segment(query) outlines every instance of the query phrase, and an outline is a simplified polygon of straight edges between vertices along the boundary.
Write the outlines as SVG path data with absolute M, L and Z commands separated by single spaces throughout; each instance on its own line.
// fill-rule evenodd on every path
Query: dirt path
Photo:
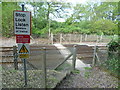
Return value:
M 83 72 L 80 71 L 80 73 L 76 73 L 72 74 L 60 83 L 56 88 L 56 89 L 59 88 L 117 88 L 118 86 L 118 79 L 110 75 L 106 72 L 105 72 L 98 68 L 92 68 L 94 69 L 86 70 L 83 75 Z

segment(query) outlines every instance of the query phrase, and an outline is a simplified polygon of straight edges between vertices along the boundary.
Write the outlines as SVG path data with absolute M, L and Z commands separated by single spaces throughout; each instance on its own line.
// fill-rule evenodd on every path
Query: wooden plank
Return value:
M 0 47 L 0 48 L 5 49 L 9 49 L 14 47 Z
M 75 47 L 79 50 L 93 50 L 93 48 L 91 47 Z
M 88 58 L 93 58 L 93 56 L 87 56 L 83 57 L 78 57 L 79 59 Z
M 14 64 L 14 62 L 0 62 L 0 64 Z M 24 63 L 22 61 L 18 61 L 18 63 Z
M 43 47 L 50 46 L 54 46 L 52 45 L 48 45 L 44 44 L 40 44 L 38 45 L 30 45 L 30 47 Z
M 13 55 L 5 55 L 3 56 L 2 54 L 2 58 L 6 57 L 4 58 L 9 57 L 13 57 Z
M 46 48 L 46 50 L 67 50 L 64 48 L 58 48 L 60 49 L 56 48 Z M 30 48 L 30 51 L 43 51 L 43 49 L 39 48 Z
M 9 52 L 14 50 L 0 50 L 0 52 Z
M 77 54 L 86 54 L 84 53 L 89 54 L 93 53 L 93 51 L 77 51 Z

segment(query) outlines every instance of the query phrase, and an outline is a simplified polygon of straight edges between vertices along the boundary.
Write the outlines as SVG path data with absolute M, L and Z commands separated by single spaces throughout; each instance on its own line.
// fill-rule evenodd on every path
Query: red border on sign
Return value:
M 20 34 L 22 35 L 16 35 L 16 43 L 30 43 L 30 35 L 24 35 Z
M 13 29 L 14 27 L 14 12 L 30 12 L 30 36 L 32 32 L 32 31 L 31 27 L 32 28 L 31 20 L 32 20 L 31 12 L 30 11 L 26 11 L 14 10 L 13 13 Z M 13 34 L 15 35 L 19 35 L 20 34 Z M 15 29 L 14 32 L 15 33 Z M 23 35 L 24 35 L 24 34 L 23 33 Z

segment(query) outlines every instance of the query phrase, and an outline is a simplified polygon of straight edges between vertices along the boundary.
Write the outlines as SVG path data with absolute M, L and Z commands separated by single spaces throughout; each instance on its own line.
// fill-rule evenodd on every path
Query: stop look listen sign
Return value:
M 27 11 L 14 11 L 14 31 L 16 35 L 30 35 L 31 33 L 31 12 Z

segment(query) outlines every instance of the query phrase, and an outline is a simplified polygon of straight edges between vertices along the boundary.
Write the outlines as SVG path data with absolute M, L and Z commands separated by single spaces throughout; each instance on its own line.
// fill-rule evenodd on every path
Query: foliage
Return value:
M 0 37 L 2 34 L 2 25 L 0 24 Z M 2 3 L 0 3 L 0 12 L 2 12 L 2 7 Z M 0 23 L 2 22 L 2 14 L 1 16 L 2 13 L 0 15 L 1 20 L 0 18 Z
M 118 28 L 117 26 L 118 22 L 116 18 L 117 18 L 118 11 L 118 7 L 117 3 L 113 2 L 106 2 L 92 3 L 90 2 L 86 4 L 79 4 L 73 5 L 69 3 L 57 2 L 27 2 L 25 6 L 29 5 L 28 6 L 30 7 L 26 7 L 26 10 L 29 10 L 31 6 L 33 9 L 32 11 L 31 9 L 32 15 L 32 34 L 38 36 L 42 34 L 46 34 L 50 32 L 49 31 L 53 33 L 72 33 L 89 34 L 97 34 L 102 35 L 100 34 L 111 35 L 118 34 Z M 2 5 L 2 18 L 3 36 L 8 37 L 13 36 L 14 32 L 13 27 L 13 11 L 16 10 L 20 10 L 20 3 L 14 2 L 3 2 Z M 65 22 L 54 21 L 58 19 L 59 18 L 61 18 L 65 20 Z M 69 14 L 70 13 L 72 14 Z
M 119 59 L 112 58 L 114 59 L 110 59 L 105 62 L 104 66 L 113 73 L 116 73 L 114 74 L 118 75 L 120 70 L 119 66 L 120 68 Z
M 101 34 L 102 33 L 106 35 L 112 35 L 117 34 L 118 29 L 117 31 L 117 25 L 113 23 L 114 22 L 110 20 L 100 19 L 99 21 L 95 21 L 92 26 L 92 30 L 98 34 Z
M 2 35 L 6 37 L 10 37 L 14 35 L 13 24 L 13 11 L 15 10 L 19 10 L 19 7 L 16 2 L 2 2 Z
M 91 70 L 93 68 L 91 67 L 84 67 L 85 70 Z
M 119 43 L 118 42 L 118 38 L 119 37 L 115 38 L 108 43 L 108 60 L 105 61 L 103 65 L 105 67 L 109 70 L 116 75 L 119 75 L 120 75 L 119 70 L 120 72 L 120 70 L 119 66 L 120 68 L 119 57 L 120 59 L 118 50 L 120 50 Z M 118 76 L 118 77 L 119 77 L 120 76 Z
M 74 70 L 71 72 L 74 74 L 79 74 L 80 72 L 80 70 L 76 70 L 78 69 Z
M 116 38 L 112 40 L 108 43 L 108 47 L 109 51 L 115 52 L 119 50 L 119 45 L 118 38 Z

